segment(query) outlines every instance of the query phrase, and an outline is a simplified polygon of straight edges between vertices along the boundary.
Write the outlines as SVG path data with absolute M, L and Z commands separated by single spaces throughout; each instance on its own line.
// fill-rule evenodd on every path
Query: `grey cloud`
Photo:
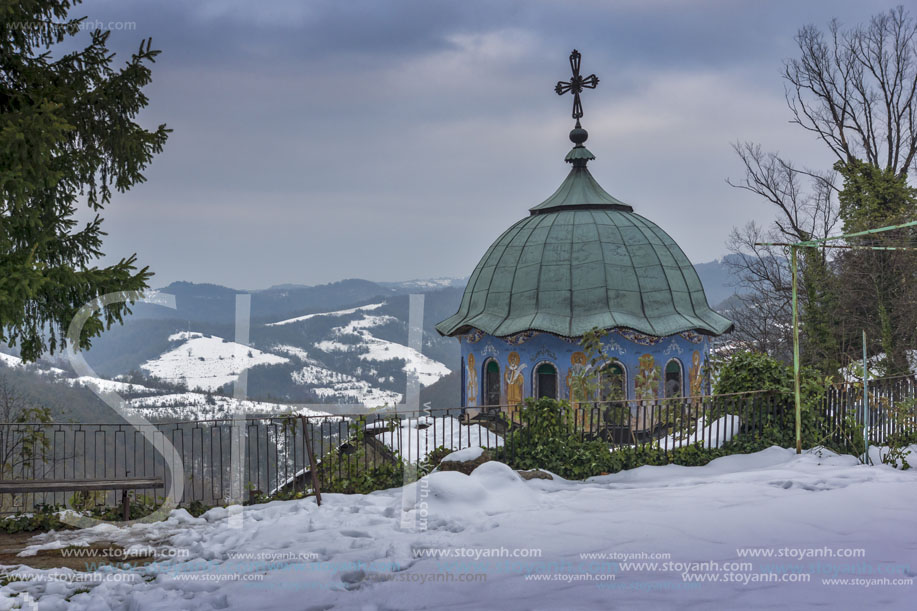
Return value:
M 595 175 L 606 188 L 670 231 L 696 263 L 722 255 L 729 228 L 753 218 L 767 219 L 767 209 L 723 183 L 740 172 L 729 143 L 747 137 L 816 165 L 823 162 L 818 143 L 786 123 L 780 68 L 783 59 L 793 54 L 793 34 L 804 23 L 823 24 L 833 16 L 854 24 L 891 3 L 827 2 L 676 2 L 425 1 L 208 2 L 91 0 L 73 10 L 92 19 L 136 21 L 136 32 L 113 32 L 112 42 L 118 53 L 128 53 L 147 35 L 163 52 L 156 64 L 144 124 L 167 123 L 176 131 L 147 173 L 149 182 L 116 199 L 106 214 L 106 251 L 116 258 L 135 251 L 157 274 L 156 285 L 180 279 L 252 287 L 288 282 L 319 283 L 350 276 L 384 280 L 468 274 L 484 250 L 502 230 L 551 193 L 564 177 L 570 102 L 552 94 L 553 82 L 567 76 L 566 56 L 574 46 L 584 52 L 584 69 L 601 77 L 599 88 L 584 98 Z

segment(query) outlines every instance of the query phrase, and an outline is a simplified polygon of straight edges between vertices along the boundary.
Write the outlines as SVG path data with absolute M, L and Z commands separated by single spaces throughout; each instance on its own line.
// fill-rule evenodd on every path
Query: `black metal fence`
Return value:
M 171 486 L 173 474 L 182 473 L 182 505 L 197 501 L 207 505 L 244 501 L 256 492 L 266 495 L 297 491 L 308 493 L 313 487 L 306 435 L 319 465 L 316 475 L 320 480 L 340 475 L 357 460 L 369 467 L 400 459 L 409 464 L 417 464 L 439 447 L 454 450 L 479 446 L 493 449 L 504 444 L 512 430 L 532 424 L 518 407 L 496 406 L 412 412 L 377 412 L 355 416 L 275 417 L 144 424 L 0 423 L 0 479 L 113 479 L 135 477 L 163 477 L 166 487 L 153 494 L 161 498 Z M 664 400 L 573 404 L 566 422 L 583 438 L 604 440 L 611 447 L 625 445 L 654 446 L 665 452 L 695 443 L 714 448 L 738 435 L 763 431 L 769 427 L 792 431 L 794 402 L 791 395 L 754 393 L 741 395 Z M 883 443 L 891 433 L 917 429 L 913 405 L 915 386 L 909 379 L 874 385 L 870 388 L 868 426 L 871 443 Z M 830 389 L 815 419 L 827 440 L 862 435 L 863 412 L 862 389 L 851 385 Z M 2 495 L 0 512 L 29 511 L 38 504 L 67 504 L 71 499 L 63 493 L 39 493 L 24 495 Z M 515 451 L 510 442 L 505 451 Z
M 854 435 L 862 437 L 865 426 L 870 443 L 874 445 L 885 445 L 892 436 L 917 431 L 917 382 L 909 377 L 870 381 L 867 385 L 866 413 L 864 418 L 863 387 L 861 383 L 846 383 L 830 386 L 827 390 L 820 415 L 823 427 L 832 440 L 839 441 Z

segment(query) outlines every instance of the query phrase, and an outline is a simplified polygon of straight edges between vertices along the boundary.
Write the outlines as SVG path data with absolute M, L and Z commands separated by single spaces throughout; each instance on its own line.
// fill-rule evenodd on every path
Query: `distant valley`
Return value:
M 24 368 L 14 356 L 5 356 L 0 366 L 17 370 L 19 378 L 30 376 L 56 381 L 59 396 L 91 388 L 119 392 L 131 409 L 151 419 L 179 419 L 222 418 L 234 413 L 264 414 L 291 411 L 306 414 L 322 411 L 321 404 L 358 404 L 370 407 L 403 403 L 408 372 L 416 375 L 422 386 L 421 399 L 439 407 L 453 407 L 459 392 L 459 346 L 454 339 L 440 337 L 433 326 L 457 310 L 466 279 L 439 278 L 404 282 L 380 283 L 356 279 L 318 286 L 283 285 L 251 292 L 250 337 L 247 346 L 235 342 L 236 295 L 241 291 L 217 285 L 176 282 L 157 291 L 175 297 L 176 309 L 144 303 L 136 304 L 123 325 L 107 331 L 84 356 L 99 377 L 75 379 L 66 362 L 58 358 Z M 722 260 L 696 265 L 711 304 L 717 304 L 733 295 L 732 277 Z M 423 345 L 420 351 L 407 347 L 409 294 L 424 295 Z M 243 400 L 233 398 L 233 386 L 242 371 L 247 371 L 247 397 Z M 82 407 L 76 419 L 83 420 L 89 411 L 112 412 L 98 401 L 96 407 Z M 84 392 L 74 405 L 91 405 Z

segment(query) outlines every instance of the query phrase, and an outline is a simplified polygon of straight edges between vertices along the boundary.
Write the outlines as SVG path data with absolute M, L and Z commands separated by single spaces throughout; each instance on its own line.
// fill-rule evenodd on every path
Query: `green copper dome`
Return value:
M 716 335 L 730 331 L 732 323 L 709 308 L 699 277 L 690 261 L 672 238 L 652 222 L 633 212 L 632 208 L 605 192 L 586 168 L 586 162 L 594 157 L 579 143 L 566 158 L 574 167 L 560 188 L 544 202 L 531 209 L 531 215 L 514 224 L 492 244 L 471 275 L 457 313 L 436 326 L 441 335 L 452 336 L 474 328 L 499 337 L 534 329 L 568 337 L 579 337 L 593 328 L 627 328 L 653 336 L 665 336 L 689 330 Z

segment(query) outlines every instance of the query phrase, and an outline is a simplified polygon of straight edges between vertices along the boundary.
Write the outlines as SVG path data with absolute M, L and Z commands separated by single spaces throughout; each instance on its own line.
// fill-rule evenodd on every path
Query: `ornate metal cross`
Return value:
M 574 49 L 569 58 L 572 71 L 572 78 L 568 82 L 559 81 L 555 87 L 555 91 L 558 95 L 562 95 L 568 92 L 572 92 L 574 97 L 572 117 L 577 120 L 577 125 L 579 125 L 579 120 L 583 115 L 580 93 L 586 88 L 594 89 L 600 80 L 593 74 L 586 77 L 580 76 L 580 67 L 581 55 L 578 51 Z

